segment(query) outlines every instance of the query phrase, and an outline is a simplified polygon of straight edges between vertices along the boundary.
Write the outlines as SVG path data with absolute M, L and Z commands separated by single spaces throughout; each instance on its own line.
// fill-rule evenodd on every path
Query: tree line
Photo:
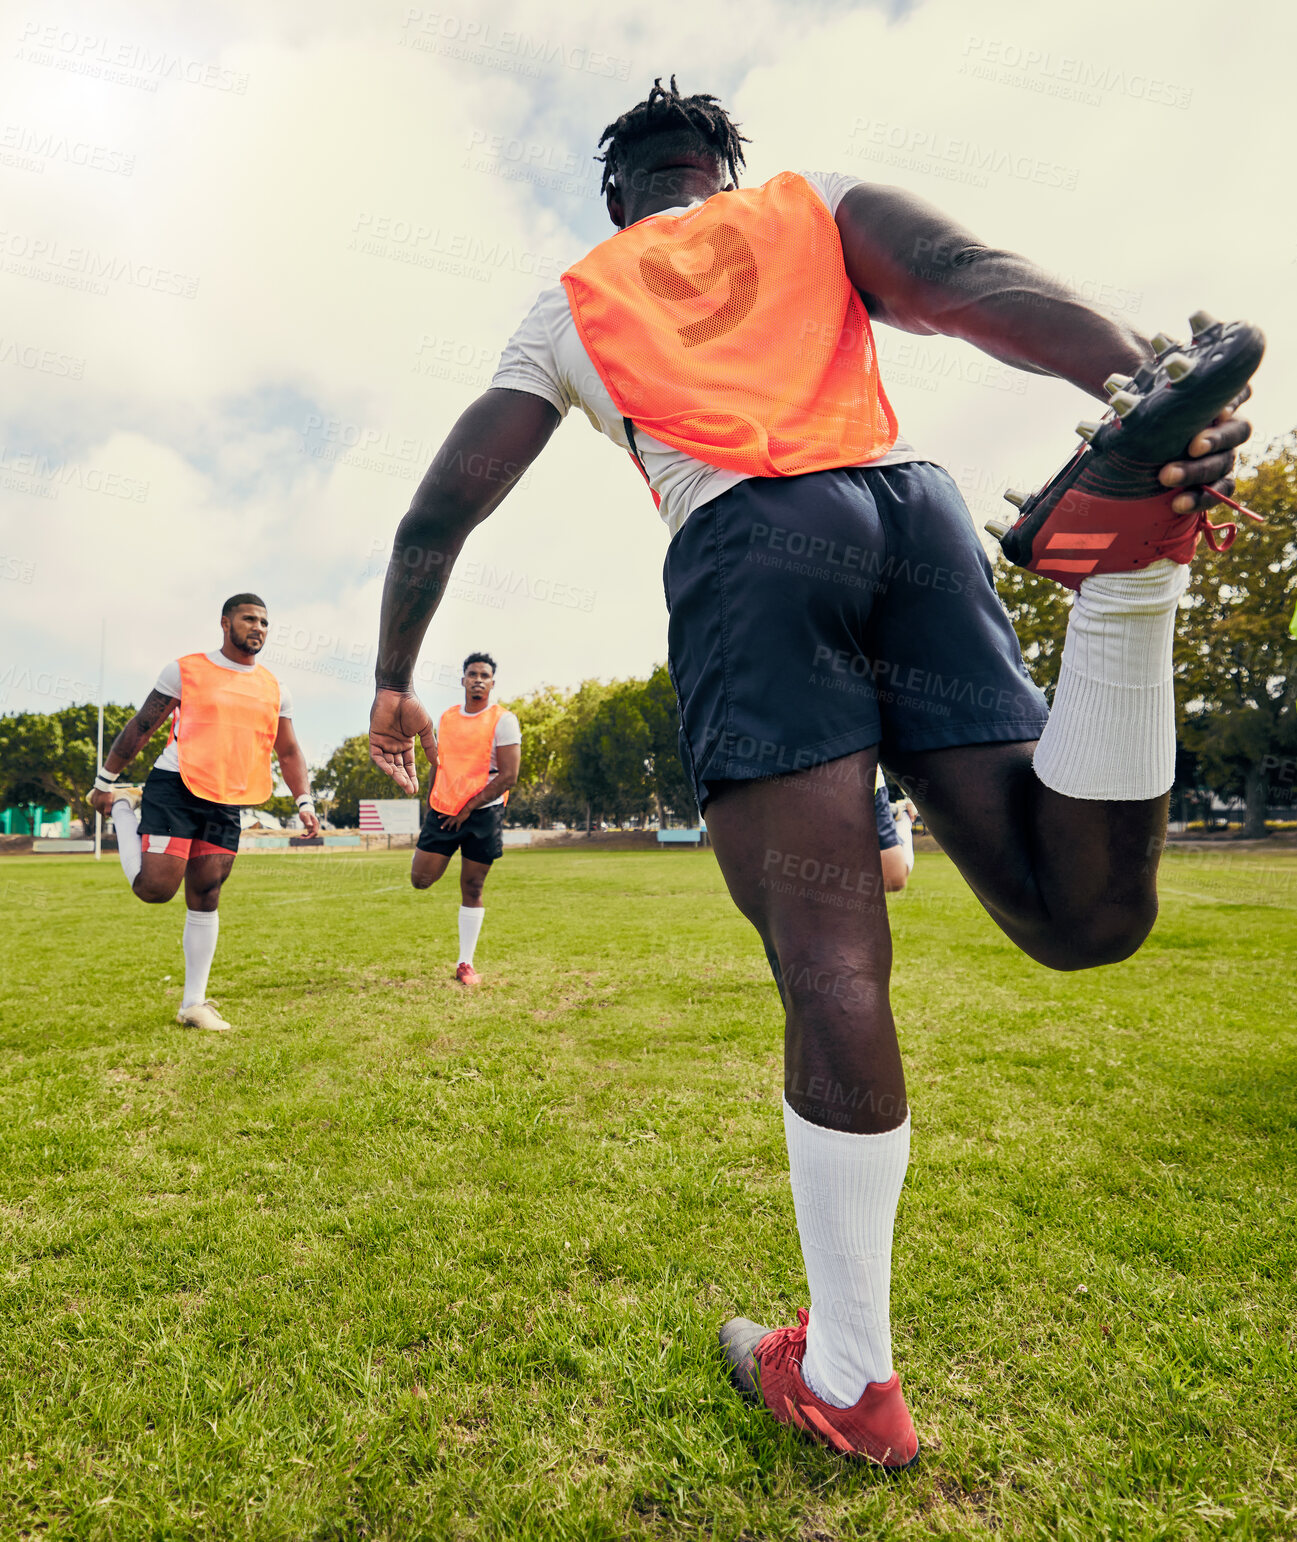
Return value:
M 1209 817 L 1213 798 L 1245 804 L 1244 835 L 1264 835 L 1267 807 L 1291 808 L 1297 781 L 1297 643 L 1289 628 L 1297 602 L 1297 435 L 1272 446 L 1239 479 L 1238 499 L 1264 518 L 1264 526 L 1246 521 L 1229 553 L 1199 552 L 1176 628 L 1178 817 Z M 547 686 L 504 704 L 519 716 L 523 735 L 520 779 L 508 803 L 512 823 L 593 828 L 601 823 L 694 822 L 697 810 L 679 758 L 677 700 L 666 668 L 660 664 L 646 679 L 588 680 L 572 690 Z M 96 707 L 83 703 L 54 713 L 18 713 L 0 717 L 0 807 L 34 805 L 90 817 L 84 798 L 95 776 Z M 1004 563 L 996 564 L 996 586 L 1015 624 L 1028 668 L 1049 697 L 1056 684 L 1070 599 L 1058 585 Z M 355 826 L 361 799 L 393 797 L 394 785 L 370 763 L 366 734 L 346 739 L 312 775 L 319 801 L 334 825 Z M 166 742 L 167 727 L 160 728 L 124 775 L 140 781 Z M 106 747 L 135 710 L 114 703 L 105 707 Z M 265 806 L 280 816 L 294 813 L 291 799 L 280 796 Z M 428 770 L 418 749 L 425 796 Z
M 518 715 L 523 735 L 520 779 L 508 802 L 510 822 L 532 827 L 560 824 L 583 827 L 658 821 L 695 822 L 696 809 L 677 749 L 678 719 L 674 689 L 665 666 L 658 666 L 646 679 L 590 680 L 569 691 L 548 686 L 503 704 Z M 18 713 L 0 717 L 0 807 L 42 807 L 49 813 L 70 809 L 74 818 L 94 820 L 85 799 L 95 776 L 97 707 L 87 702 L 50 713 Z M 360 800 L 399 796 L 392 782 L 370 762 L 366 733 L 346 738 L 311 775 L 318 805 L 334 826 L 357 826 Z M 123 781 L 142 781 L 167 742 L 168 726 L 162 725 L 123 774 Z M 108 747 L 136 709 L 129 705 L 106 704 L 104 742 Z M 296 813 L 292 798 L 280 794 L 262 806 L 266 811 L 284 819 Z M 415 747 L 425 797 L 429 772 L 421 747 Z
M 658 665 L 646 679 L 588 680 L 573 690 L 547 686 L 501 704 L 517 714 L 522 732 L 520 776 L 507 804 L 509 822 L 529 827 L 564 826 L 590 828 L 606 823 L 695 822 L 697 809 L 678 754 L 678 714 L 674 690 L 666 666 Z M 366 734 L 345 740 L 313 775 L 313 786 L 326 797 L 334 825 L 356 824 L 360 799 L 393 797 L 393 784 L 370 761 Z M 421 747 L 415 747 L 425 797 L 429 778 Z

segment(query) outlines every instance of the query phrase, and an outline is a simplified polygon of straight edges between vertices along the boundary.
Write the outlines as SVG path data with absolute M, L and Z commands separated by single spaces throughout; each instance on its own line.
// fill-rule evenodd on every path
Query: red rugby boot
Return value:
M 481 978 L 470 963 L 462 962 L 457 965 L 456 978 L 459 983 L 467 987 L 475 987 L 481 983 Z
M 1175 514 L 1171 502 L 1188 488 L 1165 489 L 1157 478 L 1163 466 L 1184 456 L 1187 444 L 1243 392 L 1265 349 L 1261 331 L 1245 322 L 1221 323 L 1200 311 L 1191 318 L 1193 341 L 1184 347 L 1160 334 L 1153 340 L 1160 352 L 1132 377 L 1110 376 L 1111 411 L 1098 423 L 1082 422 L 1077 430 L 1086 442 L 1044 487 L 1025 497 L 1011 490 L 1004 497 L 1021 510 L 1017 520 L 991 519 L 984 527 L 997 538 L 1008 560 L 1076 591 L 1088 576 L 1138 571 L 1163 558 L 1187 565 L 1203 536 L 1214 551 L 1227 550 L 1238 530 L 1234 523 L 1212 525 L 1204 512 Z
M 801 1372 L 809 1314 L 803 1308 L 797 1312 L 798 1325 L 770 1330 L 743 1318 L 731 1319 L 720 1328 L 720 1342 L 736 1386 L 749 1398 L 764 1405 L 779 1422 L 791 1424 L 846 1455 L 861 1458 L 890 1469 L 902 1469 L 918 1458 L 918 1440 L 896 1373 L 886 1382 L 869 1384 L 855 1405 L 844 1409 L 822 1401 L 804 1382 Z

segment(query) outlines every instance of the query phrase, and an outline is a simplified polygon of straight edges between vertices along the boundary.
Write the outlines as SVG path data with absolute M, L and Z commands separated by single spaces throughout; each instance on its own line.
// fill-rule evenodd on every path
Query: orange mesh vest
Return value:
M 438 721 L 438 768 L 429 796 L 429 805 L 440 813 L 455 814 L 474 796 L 486 786 L 491 777 L 490 766 L 496 726 L 505 708 L 499 705 L 491 705 L 478 713 L 465 716 L 458 706 L 447 710 Z
M 227 805 L 258 806 L 272 794 L 271 753 L 278 731 L 280 692 L 277 679 L 263 666 L 250 671 L 224 669 L 199 652 L 179 659 L 182 695 L 171 729 L 183 782 L 196 796 Z
M 837 227 L 827 208 L 804 178 L 785 171 L 758 188 L 718 194 L 683 215 L 648 217 L 604 242 L 562 276 L 577 330 L 619 413 L 650 435 L 711 465 L 756 476 L 788 476 L 854 464 L 882 455 L 895 443 L 898 424 L 881 386 L 871 328 L 863 303 L 847 276 Z

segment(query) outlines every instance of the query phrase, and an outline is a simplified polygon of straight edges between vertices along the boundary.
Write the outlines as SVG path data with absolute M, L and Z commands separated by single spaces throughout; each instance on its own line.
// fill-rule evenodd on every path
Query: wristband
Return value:
M 95 776 L 94 790 L 106 792 L 110 792 L 119 779 L 121 773 L 110 773 L 101 766 Z
M 299 809 L 308 804 L 313 804 L 313 794 L 308 792 L 295 797 L 295 804 Z

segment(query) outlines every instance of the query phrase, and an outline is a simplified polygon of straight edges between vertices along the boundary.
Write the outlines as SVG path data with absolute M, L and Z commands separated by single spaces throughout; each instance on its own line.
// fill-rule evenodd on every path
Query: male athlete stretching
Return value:
M 115 739 L 96 778 L 90 804 L 114 821 L 122 867 L 135 895 L 147 904 L 168 902 L 184 883 L 187 911 L 183 934 L 185 981 L 178 1023 L 219 1032 L 231 1028 L 205 994 L 218 939 L 220 891 L 231 870 L 240 840 L 240 807 L 262 805 L 273 791 L 271 751 L 275 752 L 308 836 L 320 829 L 310 792 L 308 767 L 293 730 L 291 698 L 256 656 L 266 641 L 268 621 L 263 600 L 246 592 L 227 599 L 221 613 L 222 645 L 217 651 L 187 655 L 165 666 L 144 703 Z M 119 777 L 161 722 L 174 712 L 171 736 L 141 789 L 120 784 Z
M 464 661 L 464 703 L 448 709 L 441 718 L 434 746 L 428 751 L 434 774 L 429 793 L 429 806 L 412 863 L 411 882 L 416 889 L 427 889 L 443 876 L 456 849 L 461 852 L 458 981 L 468 987 L 481 983 L 473 962 L 484 919 L 483 892 L 492 865 L 502 854 L 503 815 L 509 789 L 517 782 L 521 758 L 521 729 L 515 713 L 488 701 L 495 684 L 495 661 L 486 653 L 473 653 Z
M 428 717 L 410 690 L 412 668 L 441 587 L 469 531 L 499 503 L 574 404 L 641 465 L 672 536 L 665 563 L 670 662 L 682 717 L 682 748 L 730 894 L 759 932 L 781 985 L 786 1014 L 784 1118 L 796 1215 L 811 1297 L 810 1321 L 771 1331 L 737 1318 L 720 1333 L 736 1381 L 774 1414 L 853 1454 L 898 1467 L 914 1457 L 918 1442 L 892 1366 L 888 1306 L 893 1220 L 909 1152 L 909 1112 L 888 988 L 892 948 L 883 904 L 872 792 L 880 754 L 998 926 L 1032 958 L 1060 970 L 1117 962 L 1138 948 L 1156 918 L 1155 868 L 1173 776 L 1172 624 L 1198 525 L 1250 428 L 1227 413 L 1193 432 L 1183 460 L 1161 469 L 1160 518 L 1182 534 L 1137 573 L 1118 540 L 1074 602 L 1053 713 L 1029 679 L 967 511 L 950 477 L 901 439 L 878 378 L 870 321 L 963 338 L 1011 365 L 1065 379 L 1098 397 L 1111 371 L 1133 372 L 1153 351 L 1146 341 L 1016 255 L 989 247 L 912 195 L 841 176 L 784 173 L 757 189 L 735 191 L 741 138 L 713 97 L 679 97 L 672 81 L 604 132 L 606 205 L 618 231 L 545 292 L 509 344 L 491 387 L 457 421 L 398 529 L 384 597 L 371 754 L 411 792 L 414 736 L 429 733 Z

